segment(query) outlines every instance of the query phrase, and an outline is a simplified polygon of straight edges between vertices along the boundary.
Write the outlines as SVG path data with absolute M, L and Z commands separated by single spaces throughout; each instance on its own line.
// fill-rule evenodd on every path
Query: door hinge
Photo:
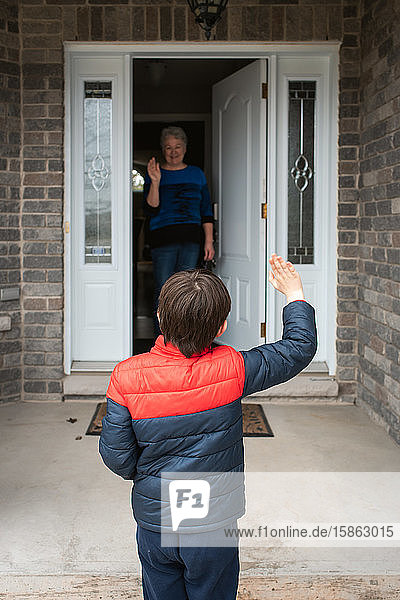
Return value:
M 214 221 L 218 221 L 218 205 L 215 201 L 212 205 L 213 215 Z
M 268 83 L 262 83 L 262 99 L 268 99 Z
M 261 338 L 265 338 L 266 336 L 266 324 L 267 323 L 264 322 L 260 323 L 260 336 Z
M 70 233 L 70 224 L 67 220 L 64 224 L 64 230 L 66 234 Z
M 267 219 L 267 203 L 262 203 L 261 206 L 261 218 L 263 219 Z

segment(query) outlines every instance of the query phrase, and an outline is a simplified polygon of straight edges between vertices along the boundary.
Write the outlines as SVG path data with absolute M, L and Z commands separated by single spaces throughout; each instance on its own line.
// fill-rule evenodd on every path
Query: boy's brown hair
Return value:
M 178 348 L 183 355 L 188 358 L 195 354 L 199 354 L 210 347 L 220 328 L 226 319 L 231 308 L 231 299 L 228 291 L 218 276 L 207 270 L 197 269 L 199 270 L 182 271 L 171 276 L 165 283 L 160 291 L 158 310 L 160 327 L 165 343 L 169 342 Z

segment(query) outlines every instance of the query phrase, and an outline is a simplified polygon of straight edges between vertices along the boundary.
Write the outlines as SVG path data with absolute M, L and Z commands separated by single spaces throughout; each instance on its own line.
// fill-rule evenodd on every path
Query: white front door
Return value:
M 265 187 L 266 165 L 266 100 L 262 99 L 262 83 L 266 82 L 266 59 L 259 59 L 213 86 L 213 185 L 214 199 L 218 205 L 218 243 L 216 271 L 229 290 L 232 300 L 232 308 L 228 321 L 228 328 L 221 338 L 221 343 L 232 345 L 237 349 L 247 349 L 265 341 L 261 334 L 261 323 L 265 321 L 265 245 L 266 227 L 261 215 L 261 208 Z
M 111 58 L 76 58 L 72 60 L 71 145 L 71 265 L 72 361 L 119 361 L 130 354 L 130 309 L 129 305 L 131 261 L 129 216 L 130 212 L 129 173 L 126 169 L 126 149 L 129 145 L 129 125 L 126 121 L 125 102 L 124 98 L 127 84 L 123 57 Z

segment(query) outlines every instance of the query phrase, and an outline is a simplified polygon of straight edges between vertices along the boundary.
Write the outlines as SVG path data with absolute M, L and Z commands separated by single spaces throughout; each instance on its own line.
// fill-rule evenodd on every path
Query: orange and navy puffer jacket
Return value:
M 132 357 L 118 364 L 113 371 L 107 393 L 107 412 L 103 420 L 98 449 L 106 466 L 124 479 L 133 480 L 132 505 L 134 516 L 138 524 L 149 530 L 161 531 L 161 510 L 160 481 L 162 472 L 240 472 L 244 470 L 241 399 L 249 394 L 269 388 L 292 378 L 309 364 L 316 352 L 316 331 L 314 308 L 306 302 L 296 300 L 285 307 L 283 313 L 283 337 L 280 341 L 239 352 L 228 346 L 219 346 L 187 359 L 160 335 L 150 352 Z M 215 528 L 225 526 L 244 514 L 244 502 L 231 501 L 227 498 L 224 520 L 214 524 Z

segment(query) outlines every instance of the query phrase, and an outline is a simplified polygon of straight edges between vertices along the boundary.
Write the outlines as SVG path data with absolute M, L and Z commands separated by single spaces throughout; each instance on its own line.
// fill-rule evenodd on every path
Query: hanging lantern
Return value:
M 187 0 L 191 10 L 195 16 L 195 20 L 205 32 L 206 39 L 210 41 L 211 31 L 216 24 L 220 21 L 222 14 L 226 7 L 228 0 Z

